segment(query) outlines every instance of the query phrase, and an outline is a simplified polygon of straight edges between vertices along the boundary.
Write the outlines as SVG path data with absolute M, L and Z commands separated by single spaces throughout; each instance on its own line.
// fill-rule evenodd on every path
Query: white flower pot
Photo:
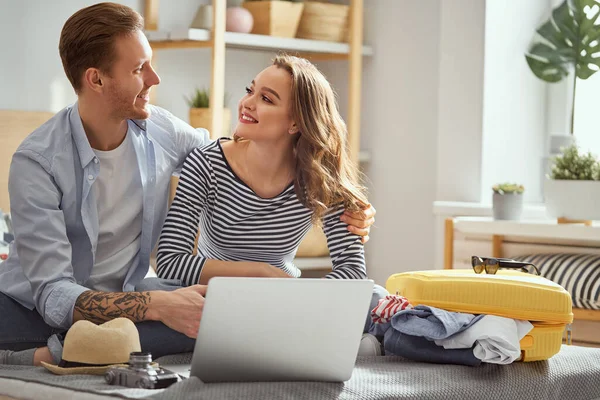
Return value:
M 582 180 L 562 180 L 546 179 L 544 186 L 544 197 L 547 215 L 552 218 L 564 218 L 576 220 L 600 220 L 600 208 L 599 204 L 600 196 L 600 181 Z
M 521 216 L 523 207 L 523 195 L 515 193 L 505 194 L 493 193 L 493 215 L 495 220 L 519 220 Z

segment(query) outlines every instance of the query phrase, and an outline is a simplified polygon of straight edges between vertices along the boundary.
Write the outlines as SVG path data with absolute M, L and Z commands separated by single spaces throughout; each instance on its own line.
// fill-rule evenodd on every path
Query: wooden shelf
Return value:
M 294 264 L 301 270 L 317 270 L 332 269 L 332 264 L 331 259 L 328 257 L 299 257 L 294 259 Z
M 226 48 L 233 48 L 274 52 L 280 50 L 319 55 L 326 59 L 346 58 L 350 52 L 350 47 L 348 43 L 330 42 L 326 41 L 276 37 L 272 36 L 229 32 L 225 32 L 224 36 Z M 145 31 L 146 35 L 153 48 L 160 49 L 195 47 L 211 47 L 211 31 L 203 29 L 182 29 L 169 32 L 159 31 Z M 373 52 L 371 46 L 362 46 L 362 52 L 363 56 L 371 56 Z
M 489 217 L 459 217 L 454 219 L 454 229 L 465 234 L 474 234 L 493 235 L 512 236 L 551 239 L 579 240 L 584 241 L 596 241 L 600 242 L 600 223 L 596 222 L 591 226 L 585 226 L 582 224 L 558 224 L 556 220 L 527 220 L 515 221 L 495 220 Z

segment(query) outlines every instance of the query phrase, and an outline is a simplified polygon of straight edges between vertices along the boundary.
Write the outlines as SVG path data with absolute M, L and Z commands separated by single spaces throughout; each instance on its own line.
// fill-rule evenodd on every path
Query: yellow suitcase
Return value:
M 521 361 L 534 361 L 547 359 L 559 352 L 567 325 L 573 321 L 572 304 L 570 294 L 561 286 L 545 278 L 519 271 L 499 270 L 496 275 L 474 273 L 471 269 L 439 270 L 406 272 L 392 275 L 387 279 L 386 288 L 390 293 L 405 296 L 413 306 L 422 304 L 450 311 L 477 314 L 490 314 L 514 319 L 529 320 L 535 327 L 521 341 Z

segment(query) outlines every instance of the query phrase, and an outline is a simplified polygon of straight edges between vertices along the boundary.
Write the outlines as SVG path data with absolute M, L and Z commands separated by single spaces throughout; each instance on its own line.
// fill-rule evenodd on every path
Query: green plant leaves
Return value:
M 562 154 L 558 156 L 554 159 L 555 164 L 553 166 L 550 178 L 560 180 L 600 180 L 600 161 L 595 158 L 594 155 L 589 152 L 586 154 L 580 154 L 577 145 L 573 145 L 562 150 Z
M 547 82 L 558 82 L 564 78 L 574 69 L 578 78 L 587 79 L 600 69 L 600 18 L 600 0 L 566 0 L 559 6 L 553 10 L 551 18 L 539 27 L 536 35 L 525 57 L 530 68 L 537 77 Z
M 502 183 L 494 185 L 491 189 L 496 193 L 504 195 L 505 194 L 522 194 L 525 190 L 524 186 L 516 183 L 512 183 L 506 182 L 507 183 Z
M 184 97 L 185 100 L 189 107 L 194 108 L 209 108 L 210 92 L 208 89 L 198 89 L 197 87 L 191 97 Z M 228 93 L 225 93 L 224 98 L 224 107 L 227 107 L 227 102 L 228 104 L 229 97 Z

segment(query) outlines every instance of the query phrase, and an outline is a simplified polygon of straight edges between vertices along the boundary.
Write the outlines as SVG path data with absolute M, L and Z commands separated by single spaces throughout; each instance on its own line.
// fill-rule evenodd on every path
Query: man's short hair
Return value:
M 79 93 L 82 85 L 81 79 L 85 71 L 89 68 L 97 68 L 106 73 L 110 73 L 112 64 L 116 57 L 115 41 L 119 37 L 131 34 L 144 28 L 143 19 L 140 14 L 129 7 L 111 2 L 104 2 L 81 9 L 74 14 L 67 20 L 62 29 L 59 44 L 59 51 L 64 70 L 76 93 Z

